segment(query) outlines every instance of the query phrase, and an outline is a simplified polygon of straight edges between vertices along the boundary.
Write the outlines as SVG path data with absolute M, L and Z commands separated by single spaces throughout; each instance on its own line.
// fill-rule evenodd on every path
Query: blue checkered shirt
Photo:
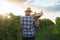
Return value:
M 24 37 L 31 37 L 35 36 L 35 26 L 39 25 L 38 24 L 35 20 L 34 18 L 29 15 L 25 15 L 27 16 L 23 16 L 20 20 L 20 22 L 22 26 L 22 33 Z

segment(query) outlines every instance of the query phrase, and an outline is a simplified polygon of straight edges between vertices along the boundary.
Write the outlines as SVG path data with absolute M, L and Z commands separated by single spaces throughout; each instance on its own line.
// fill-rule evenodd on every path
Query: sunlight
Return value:
M 10 5 L 7 1 L 3 0 L 4 1 L 0 1 L 0 14 L 2 14 L 2 15 L 6 13 L 10 12 L 10 6 L 9 8 Z
M 8 16 L 7 19 L 11 18 L 11 16 Z
M 3 19 L 7 19 L 5 18 L 9 19 L 12 17 L 10 15 L 6 13 L 7 14 L 0 14 L 3 18 Z
M 11 13 L 10 12 L 17 14 L 16 13 L 20 11 L 18 7 L 16 5 L 12 4 L 5 0 L 1 1 L 0 2 L 0 14 L 3 15 L 7 13 Z

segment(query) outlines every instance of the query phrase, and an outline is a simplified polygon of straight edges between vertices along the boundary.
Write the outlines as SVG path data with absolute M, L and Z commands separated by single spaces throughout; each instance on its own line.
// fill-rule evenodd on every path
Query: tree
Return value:
M 21 26 L 19 20 L 20 22 L 20 16 L 16 16 L 11 13 L 7 16 L 5 16 L 7 17 L 3 19 L 3 16 L 0 16 L 0 39 L 3 40 L 20 40 L 20 38 L 19 38 L 21 35 Z M 9 16 L 12 16 L 10 18 L 6 18 Z
M 56 30 L 59 35 L 60 33 L 60 17 L 57 17 L 55 21 L 56 21 Z
M 48 27 L 54 25 L 54 24 L 51 20 L 47 19 L 42 19 L 41 21 L 40 19 L 39 26 L 42 28 Z

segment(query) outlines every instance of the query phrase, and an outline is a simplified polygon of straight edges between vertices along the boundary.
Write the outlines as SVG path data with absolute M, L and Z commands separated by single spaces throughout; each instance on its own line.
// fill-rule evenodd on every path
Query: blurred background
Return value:
M 25 15 L 24 12 L 27 7 L 30 7 L 32 9 L 33 13 L 36 12 L 40 12 L 42 10 L 43 11 L 43 15 L 41 17 L 39 21 L 40 25 L 39 23 L 39 27 L 36 27 L 36 40 L 60 40 L 60 0 L 0 0 L 0 40 L 21 40 L 22 38 L 22 37 L 21 33 L 22 35 L 21 30 L 22 32 L 21 28 L 22 30 L 20 23 L 20 18 Z

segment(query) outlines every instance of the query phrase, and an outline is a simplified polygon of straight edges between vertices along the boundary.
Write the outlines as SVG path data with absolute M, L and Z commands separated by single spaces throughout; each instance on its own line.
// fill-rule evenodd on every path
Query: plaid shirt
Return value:
M 23 36 L 26 37 L 31 37 L 35 36 L 35 26 L 39 24 L 35 21 L 35 19 L 29 15 L 25 15 L 27 16 L 22 17 L 20 21 L 20 22 L 22 26 Z

